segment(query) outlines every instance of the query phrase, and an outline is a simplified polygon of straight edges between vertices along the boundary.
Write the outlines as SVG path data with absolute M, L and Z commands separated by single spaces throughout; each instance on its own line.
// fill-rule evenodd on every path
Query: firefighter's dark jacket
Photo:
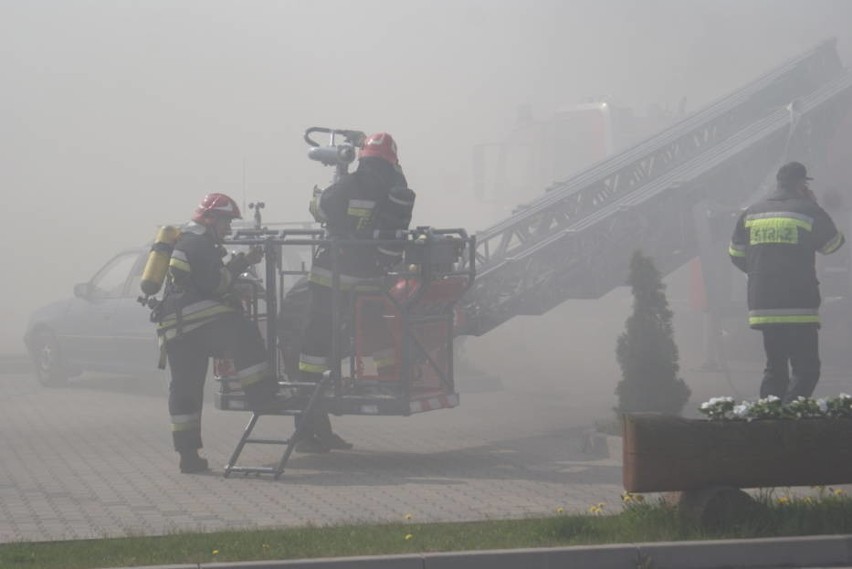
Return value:
M 407 187 L 407 181 L 400 170 L 381 158 L 369 157 L 360 160 L 357 170 L 341 177 L 339 181 L 323 190 L 312 210 L 317 212 L 318 219 L 324 222 L 328 236 L 344 243 L 339 250 L 338 269 L 342 277 L 340 287 L 344 289 L 358 286 L 358 281 L 379 275 L 402 259 L 402 246 L 389 243 L 374 245 L 345 245 L 346 240 L 374 239 L 379 231 L 385 232 L 408 229 L 410 222 L 416 193 Z M 312 282 L 325 286 L 331 286 L 332 255 L 329 248 L 321 248 L 314 259 L 310 278 Z
M 768 325 L 787 324 L 819 325 L 820 292 L 815 267 L 815 253 L 832 254 L 844 244 L 845 237 L 836 227 L 829 215 L 814 201 L 793 190 L 780 188 L 767 198 L 747 208 L 740 216 L 735 227 L 729 248 L 729 254 L 733 263 L 748 275 L 748 293 L 749 323 L 752 328 L 762 328 Z
M 155 319 L 158 323 L 158 333 L 163 340 L 169 340 L 211 322 L 224 313 L 235 312 L 237 304 L 233 301 L 231 285 L 234 277 L 232 270 L 224 264 L 222 260 L 226 253 L 224 248 L 216 242 L 206 227 L 192 222 L 183 227 L 171 257 L 165 294 L 162 303 L 157 309 Z

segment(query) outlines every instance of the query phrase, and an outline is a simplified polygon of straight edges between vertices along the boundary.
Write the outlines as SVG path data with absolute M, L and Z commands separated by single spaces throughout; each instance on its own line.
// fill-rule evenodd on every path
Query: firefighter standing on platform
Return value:
M 171 373 L 169 392 L 169 410 L 171 417 L 174 448 L 180 455 L 180 472 L 193 473 L 209 470 L 207 460 L 199 456 L 198 451 L 202 446 L 201 433 L 201 417 L 204 386 L 210 357 L 232 358 L 249 406 L 255 411 L 274 404 L 277 384 L 269 373 L 265 345 L 255 324 L 242 314 L 239 301 L 233 296 L 232 285 L 234 279 L 263 258 L 261 249 L 234 255 L 226 265 L 222 258 L 227 254 L 221 242 L 231 231 L 231 220 L 241 218 L 240 211 L 233 199 L 221 193 L 211 193 L 204 197 L 188 224 L 183 227 L 171 255 L 163 301 L 155 308 L 152 318 L 158 325 L 158 334 L 166 352 Z
M 748 293 L 749 325 L 762 331 L 767 365 L 760 388 L 760 397 L 775 396 L 787 403 L 801 397 L 811 397 L 820 376 L 820 362 L 818 344 L 820 293 L 815 268 L 815 252 L 829 254 L 838 250 L 846 241 L 830 217 L 818 204 L 808 185 L 807 169 L 800 162 L 790 162 L 779 169 L 776 176 L 777 190 L 767 198 L 747 208 L 740 216 L 734 230 L 729 250 L 733 263 L 748 275 Z M 791 386 L 789 365 L 793 369 Z
M 365 138 L 359 152 L 359 163 L 356 171 L 346 174 L 315 197 L 310 206 L 310 211 L 316 220 L 324 224 L 329 238 L 344 240 L 338 255 L 340 292 L 338 307 L 342 320 L 349 316 L 349 294 L 354 291 L 378 290 L 375 280 L 400 261 L 403 253 L 401 245 L 345 245 L 345 239 L 371 239 L 381 230 L 403 230 L 408 228 L 416 195 L 409 187 L 399 164 L 396 144 L 390 134 L 378 133 Z M 324 373 L 339 363 L 330 361 L 333 334 L 341 332 L 332 328 L 332 252 L 327 246 L 318 251 L 313 261 L 310 274 L 311 299 L 310 318 L 303 340 L 299 361 L 299 370 L 303 381 L 319 381 Z M 332 432 L 329 415 L 322 404 L 307 419 L 302 438 L 296 449 L 302 452 L 324 452 L 350 449 L 353 445 Z M 377 362 L 378 367 L 392 362 Z

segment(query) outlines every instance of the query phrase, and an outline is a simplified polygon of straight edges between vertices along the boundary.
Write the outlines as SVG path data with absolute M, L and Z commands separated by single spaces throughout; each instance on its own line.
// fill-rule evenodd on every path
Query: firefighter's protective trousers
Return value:
M 178 452 L 191 451 L 202 447 L 201 430 L 201 418 L 204 388 L 210 357 L 231 358 L 250 408 L 262 406 L 277 390 L 277 385 L 270 376 L 267 361 L 265 345 L 256 325 L 240 313 L 233 312 L 221 315 L 212 322 L 167 341 L 165 347 L 171 372 L 169 391 L 169 412 L 171 417 L 174 447 Z
M 770 395 L 778 397 L 787 403 L 801 397 L 811 397 L 820 376 L 821 366 L 818 347 L 818 325 L 769 325 L 762 329 L 766 361 L 763 379 L 760 388 L 760 397 L 764 398 Z M 792 385 L 790 381 L 790 367 L 792 371 Z

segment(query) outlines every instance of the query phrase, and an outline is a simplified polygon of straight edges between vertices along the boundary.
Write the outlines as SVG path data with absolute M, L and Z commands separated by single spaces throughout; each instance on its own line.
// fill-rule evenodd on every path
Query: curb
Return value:
M 819 536 L 690 542 L 671 542 L 601 546 L 476 551 L 380 556 L 310 559 L 302 560 L 188 564 L 115 569 L 518 569 L 547 569 L 555 567 L 572 567 L 618 569 L 633 569 L 647 566 L 656 569 L 723 569 L 733 567 L 740 569 L 822 567 L 852 565 L 852 535 Z

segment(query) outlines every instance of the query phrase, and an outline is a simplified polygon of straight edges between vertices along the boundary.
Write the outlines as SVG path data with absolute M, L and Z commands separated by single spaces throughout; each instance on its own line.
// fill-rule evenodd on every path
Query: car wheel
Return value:
M 40 330 L 32 342 L 32 353 L 35 366 L 35 374 L 38 381 L 44 386 L 53 387 L 64 385 L 69 375 L 63 363 L 57 340 L 49 330 Z

